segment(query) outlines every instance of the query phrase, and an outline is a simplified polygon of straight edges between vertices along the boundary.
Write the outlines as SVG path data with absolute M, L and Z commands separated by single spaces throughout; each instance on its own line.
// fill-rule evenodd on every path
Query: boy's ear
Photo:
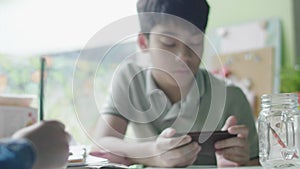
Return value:
M 138 39 L 138 44 L 141 50 L 142 49 L 143 50 L 148 49 L 148 40 L 145 35 L 146 34 L 140 33 L 139 32 Z

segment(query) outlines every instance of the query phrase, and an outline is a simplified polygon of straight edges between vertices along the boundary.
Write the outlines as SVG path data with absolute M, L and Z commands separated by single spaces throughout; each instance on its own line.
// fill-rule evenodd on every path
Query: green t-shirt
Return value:
M 157 87 L 151 75 L 150 69 L 140 67 L 133 63 L 129 63 L 120 67 L 114 75 L 111 86 L 111 91 L 107 101 L 100 113 L 105 114 L 112 114 L 125 119 L 131 127 L 134 133 L 134 138 L 125 136 L 127 140 L 142 141 L 153 140 L 165 129 L 169 127 L 175 128 L 178 133 L 196 131 L 207 131 L 220 130 L 229 116 L 234 115 L 237 119 L 239 124 L 246 125 L 249 129 L 249 134 L 248 139 L 250 147 L 250 158 L 254 158 L 258 157 L 258 138 L 253 115 L 251 108 L 243 92 L 237 87 L 232 85 L 228 85 L 225 81 L 218 79 L 206 71 L 201 69 L 196 73 L 193 85 L 185 98 L 176 103 L 172 104 L 163 91 Z M 215 156 L 199 156 L 195 164 L 202 164 L 209 165 L 216 164 Z

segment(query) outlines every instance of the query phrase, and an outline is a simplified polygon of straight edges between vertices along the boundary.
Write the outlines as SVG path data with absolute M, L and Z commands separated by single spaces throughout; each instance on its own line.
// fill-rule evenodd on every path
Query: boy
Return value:
M 97 143 L 104 149 L 114 155 L 115 162 L 129 163 L 140 163 L 148 166 L 169 167 L 179 167 L 194 164 L 217 165 L 221 167 L 226 166 L 235 166 L 257 164 L 258 148 L 257 134 L 250 106 L 240 89 L 233 86 L 227 86 L 224 82 L 213 77 L 206 71 L 199 69 L 203 50 L 203 40 L 209 12 L 209 6 L 205 0 L 139 0 L 137 6 L 141 27 L 141 32 L 138 38 L 138 44 L 142 51 L 149 53 L 151 60 L 151 67 L 144 69 L 134 64 L 121 65 L 113 77 L 111 94 L 107 103 L 101 112 L 97 128 Z M 186 133 L 190 131 L 202 131 L 204 130 L 227 130 L 232 134 L 237 134 L 237 137 L 218 141 L 214 145 L 217 150 L 214 156 L 201 155 L 201 146 L 195 142 L 191 142 L 191 137 L 187 135 L 176 137 L 175 133 Z M 136 139 L 124 137 L 128 125 L 132 125 Z

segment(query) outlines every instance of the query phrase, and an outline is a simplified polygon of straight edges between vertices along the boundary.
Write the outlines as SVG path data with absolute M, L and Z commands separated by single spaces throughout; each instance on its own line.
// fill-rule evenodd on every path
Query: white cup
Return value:
M 8 106 L 0 106 L 0 138 L 9 137 L 13 135 L 13 133 L 20 129 L 28 126 L 37 122 L 37 109 L 29 107 Z

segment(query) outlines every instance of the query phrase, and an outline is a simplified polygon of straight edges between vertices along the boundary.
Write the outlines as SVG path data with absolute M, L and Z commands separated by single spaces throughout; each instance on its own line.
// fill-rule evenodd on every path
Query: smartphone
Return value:
M 201 146 L 202 148 L 199 154 L 208 155 L 214 156 L 216 150 L 214 146 L 215 142 L 237 136 L 236 134 L 231 134 L 227 131 L 200 131 L 202 132 L 198 132 L 180 133 L 175 135 L 177 136 L 186 135 L 190 135 L 192 139 L 192 141 L 198 142 Z

